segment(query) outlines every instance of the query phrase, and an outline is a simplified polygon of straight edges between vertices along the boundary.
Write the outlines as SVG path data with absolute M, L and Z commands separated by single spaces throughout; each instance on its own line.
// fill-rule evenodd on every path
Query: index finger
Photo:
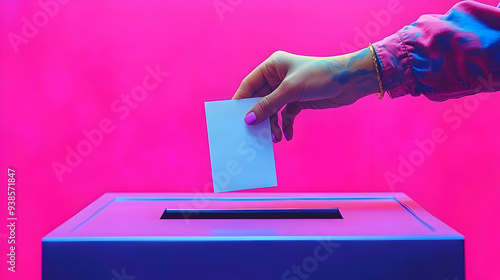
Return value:
M 267 60 L 265 60 L 243 79 L 239 87 L 234 95 L 231 99 L 239 99 L 252 97 L 255 92 L 256 92 L 263 86 L 267 83 L 267 81 L 262 70 L 266 67 Z

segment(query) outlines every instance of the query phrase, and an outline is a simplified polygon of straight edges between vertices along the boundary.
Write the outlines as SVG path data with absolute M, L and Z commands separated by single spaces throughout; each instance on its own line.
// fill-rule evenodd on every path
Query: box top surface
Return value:
M 233 193 L 211 194 L 147 193 L 106 193 L 77 214 L 44 237 L 42 241 L 137 240 L 194 241 L 201 240 L 306 240 L 327 236 L 331 239 L 353 239 L 357 240 L 390 239 L 463 239 L 463 236 L 427 212 L 403 193 Z M 280 209 L 301 208 L 312 209 L 338 207 L 344 219 L 188 219 L 166 220 L 160 218 L 166 208 L 171 209 Z

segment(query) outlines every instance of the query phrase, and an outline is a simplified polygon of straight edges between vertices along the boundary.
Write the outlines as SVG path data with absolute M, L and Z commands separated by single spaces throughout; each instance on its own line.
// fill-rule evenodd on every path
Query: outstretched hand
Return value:
M 253 97 L 263 97 L 247 114 L 244 120 L 248 125 L 257 124 L 270 117 L 273 141 L 278 142 L 282 140 L 282 131 L 287 141 L 293 138 L 293 122 L 302 109 L 319 109 L 334 108 L 351 104 L 362 97 L 378 91 L 377 75 L 369 48 L 354 53 L 331 57 L 312 57 L 296 55 L 281 51 L 275 52 L 248 75 L 242 82 L 232 99 L 237 99 Z M 278 112 L 282 107 L 281 116 L 282 128 L 278 123 Z

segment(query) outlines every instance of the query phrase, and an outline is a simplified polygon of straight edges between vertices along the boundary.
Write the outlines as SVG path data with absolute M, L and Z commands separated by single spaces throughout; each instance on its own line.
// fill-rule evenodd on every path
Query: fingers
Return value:
M 301 109 L 299 105 L 301 103 L 293 102 L 288 104 L 287 104 L 281 113 L 282 123 L 283 134 L 284 134 L 286 140 L 289 141 L 292 139 L 293 135 L 293 124 L 296 117 L 299 113 L 300 113 Z
M 236 92 L 232 98 L 233 99 L 239 99 L 252 97 L 262 87 L 267 84 L 267 82 L 263 72 L 263 70 L 268 62 L 268 60 L 263 62 L 244 78 Z
M 272 139 L 274 143 L 277 143 L 281 141 L 282 139 L 282 132 L 280 127 L 279 126 L 278 122 L 278 118 L 277 114 L 273 114 L 270 118 L 271 131 L 272 135 Z
M 342 104 L 336 102 L 331 100 L 311 100 L 313 101 L 308 101 L 294 102 L 287 104 L 284 108 L 281 113 L 282 125 L 282 129 L 284 136 L 287 141 L 291 140 L 293 136 L 293 127 L 294 121 L 296 117 L 302 110 L 307 109 L 322 109 L 342 107 Z
M 239 99 L 260 96 L 264 96 L 270 93 L 277 88 L 287 74 L 287 70 L 289 65 L 288 53 L 281 51 L 277 51 L 269 57 L 258 66 L 249 74 L 244 78 L 236 92 L 231 99 Z
M 266 83 L 251 96 L 254 97 L 261 97 L 265 96 L 269 94 L 274 90 L 270 85 Z
M 291 95 L 284 88 L 289 88 L 284 81 L 276 89 L 276 90 L 269 94 L 264 96 L 257 104 L 253 106 L 247 114 L 245 118 L 245 122 L 249 125 L 253 125 L 257 124 L 270 117 L 274 114 L 278 112 L 283 106 L 291 101 Z

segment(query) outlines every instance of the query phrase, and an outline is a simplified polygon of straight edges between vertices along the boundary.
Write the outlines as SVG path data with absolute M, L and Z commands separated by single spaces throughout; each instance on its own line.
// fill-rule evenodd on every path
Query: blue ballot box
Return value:
M 273 279 L 294 280 L 313 279 L 366 280 L 370 279 L 391 280 L 464 280 L 464 237 L 431 215 L 403 193 L 231 193 L 209 194 L 143 193 L 109 193 L 102 196 L 42 239 L 42 274 L 44 280 L 110 279 L 114 280 L 199 279 Z

